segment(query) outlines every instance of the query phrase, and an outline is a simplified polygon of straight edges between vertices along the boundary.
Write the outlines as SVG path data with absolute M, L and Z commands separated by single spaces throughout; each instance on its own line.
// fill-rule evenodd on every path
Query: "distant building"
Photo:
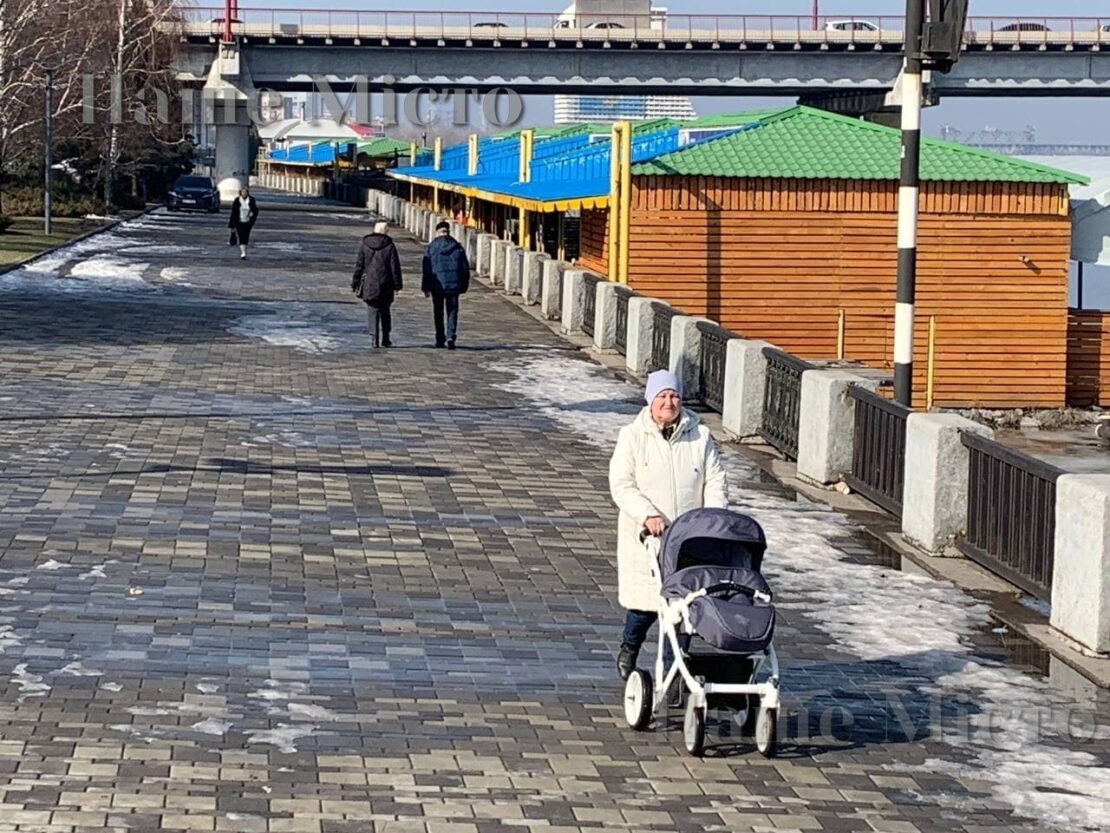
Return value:
M 678 120 L 692 120 L 698 117 L 690 98 L 675 96 L 599 96 L 555 95 L 554 122 L 558 124 L 570 124 L 583 122 L 604 123 L 626 120 L 648 120 L 668 118 Z

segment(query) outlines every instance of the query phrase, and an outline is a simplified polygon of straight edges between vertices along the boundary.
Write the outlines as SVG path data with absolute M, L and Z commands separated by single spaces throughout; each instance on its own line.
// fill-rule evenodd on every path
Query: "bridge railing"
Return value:
M 238 35 L 275 38 L 315 38 L 319 37 L 451 41 L 515 42 L 535 40 L 580 43 L 584 42 L 769 43 L 851 47 L 858 44 L 877 48 L 902 43 L 904 22 L 903 16 L 852 15 L 675 15 L 656 20 L 647 15 L 583 14 L 568 20 L 562 14 L 489 11 L 429 12 L 394 10 L 295 10 L 271 8 L 240 9 L 231 29 Z M 1006 17 L 968 17 L 965 45 L 978 48 L 1008 47 L 1012 48 L 1110 44 L 1110 17 L 1044 17 L 1017 15 Z M 191 34 L 221 35 L 224 10 L 220 7 L 183 7 L 179 10 Z M 843 28 L 859 20 L 858 28 Z

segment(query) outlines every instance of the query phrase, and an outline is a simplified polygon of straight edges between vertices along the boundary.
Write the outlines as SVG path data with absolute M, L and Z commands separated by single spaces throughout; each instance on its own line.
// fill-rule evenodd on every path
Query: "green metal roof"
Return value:
M 391 156 L 396 153 L 408 154 L 410 150 L 410 143 L 384 137 L 379 137 L 369 141 L 357 143 L 357 153 L 373 157 L 378 156 Z
M 782 108 L 755 110 L 737 114 L 715 114 L 681 122 L 681 128 L 701 129 L 739 126 L 743 126 L 776 114 L 783 112 Z
M 800 106 L 756 115 L 747 126 L 734 133 L 636 165 L 632 172 L 637 175 L 656 175 L 822 179 L 881 180 L 899 179 L 901 151 L 900 130 L 811 108 Z M 929 138 L 922 138 L 921 178 L 930 181 L 955 181 L 1087 184 L 1084 176 L 968 147 Z

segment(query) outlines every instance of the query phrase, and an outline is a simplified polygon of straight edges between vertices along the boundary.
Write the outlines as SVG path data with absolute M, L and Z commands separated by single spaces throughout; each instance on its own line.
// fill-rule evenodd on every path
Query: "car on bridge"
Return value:
M 481 21 L 474 23 L 472 28 L 477 29 L 504 29 L 508 28 L 508 25 L 499 21 Z
M 855 19 L 848 20 L 834 20 L 826 23 L 825 30 L 832 32 L 880 32 L 880 27 L 871 21 Z
M 166 204 L 169 211 L 189 210 L 206 211 L 213 213 L 220 211 L 220 195 L 211 178 L 206 176 L 184 175 L 177 179 L 167 195 Z

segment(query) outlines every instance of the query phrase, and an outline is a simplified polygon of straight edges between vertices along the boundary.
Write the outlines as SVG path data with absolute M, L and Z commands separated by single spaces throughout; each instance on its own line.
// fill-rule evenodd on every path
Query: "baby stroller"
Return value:
M 684 742 L 688 753 L 700 757 L 704 750 L 708 707 L 732 709 L 745 735 L 754 733 L 757 750 L 770 758 L 776 749 L 779 702 L 779 667 L 772 639 L 776 617 L 771 592 L 760 571 L 766 547 L 764 532 L 755 519 L 723 509 L 701 509 L 688 512 L 677 519 L 661 539 L 646 537 L 645 546 L 659 590 L 659 634 L 654 679 L 662 682 L 653 688 L 652 676 L 642 669 L 633 670 L 626 683 L 624 704 L 626 720 L 633 729 L 644 730 L 664 702 L 673 682 L 680 676 L 685 689 Z M 708 645 L 715 653 L 696 655 L 682 649 L 679 632 Z M 664 645 L 669 643 L 674 659 L 664 678 Z M 765 665 L 768 669 L 768 679 L 760 684 L 755 681 Z

